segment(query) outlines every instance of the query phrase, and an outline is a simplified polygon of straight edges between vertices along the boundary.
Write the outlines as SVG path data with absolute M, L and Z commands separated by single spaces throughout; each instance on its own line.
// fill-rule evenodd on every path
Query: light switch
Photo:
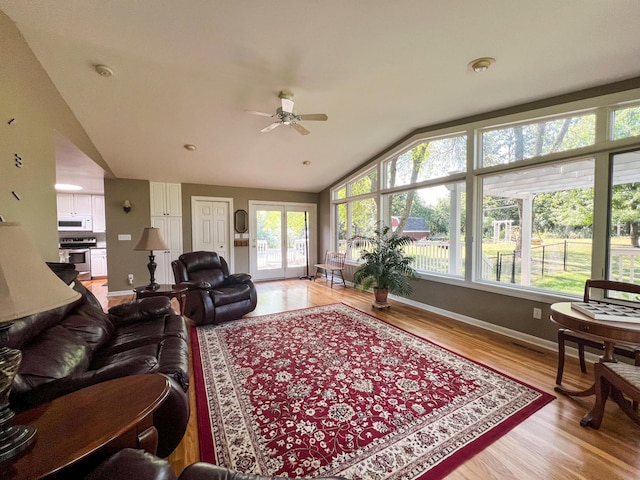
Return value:
M 121 241 L 131 241 L 131 234 L 118 234 L 118 240 Z

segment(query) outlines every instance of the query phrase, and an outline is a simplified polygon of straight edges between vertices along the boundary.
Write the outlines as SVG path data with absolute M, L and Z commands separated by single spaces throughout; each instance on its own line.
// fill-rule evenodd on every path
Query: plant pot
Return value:
M 374 288 L 375 302 L 381 304 L 386 304 L 387 302 L 388 293 L 388 289 L 376 288 Z

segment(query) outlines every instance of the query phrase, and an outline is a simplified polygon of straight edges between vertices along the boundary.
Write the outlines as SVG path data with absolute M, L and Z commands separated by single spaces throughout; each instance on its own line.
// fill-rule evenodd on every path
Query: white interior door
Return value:
M 233 265 L 232 250 L 231 248 L 230 213 L 232 208 L 229 200 L 203 197 L 192 197 L 192 240 L 193 251 L 212 251 L 225 258 L 231 269 Z
M 315 261 L 314 250 L 315 240 L 315 205 L 309 205 L 273 203 L 257 203 L 250 202 L 251 233 L 250 248 L 250 270 L 252 277 L 257 280 L 300 277 L 306 275 L 311 263 Z

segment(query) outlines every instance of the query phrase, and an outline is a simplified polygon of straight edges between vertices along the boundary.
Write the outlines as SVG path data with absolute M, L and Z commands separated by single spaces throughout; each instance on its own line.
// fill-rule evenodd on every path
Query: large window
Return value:
M 618 281 L 640 284 L 640 151 L 634 151 L 614 155 L 612 159 L 611 191 L 609 236 L 608 279 Z
M 483 227 L 480 278 L 485 280 L 570 293 L 580 293 L 584 288 L 584 283 L 591 275 L 592 232 L 594 160 L 588 159 L 569 162 L 558 163 L 487 176 L 482 181 L 482 211 Z
M 524 112 L 431 131 L 424 130 L 407 139 L 395 152 L 374 160 L 369 169 L 335 187 L 331 192 L 335 221 L 333 227 L 336 248 L 347 252 L 348 239 L 371 232 L 378 220 L 398 231 L 416 238 L 409 254 L 414 257 L 414 267 L 423 276 L 446 276 L 450 282 L 483 283 L 483 289 L 509 287 L 515 296 L 524 290 L 581 296 L 586 279 L 604 275 L 610 279 L 640 283 L 640 202 L 640 93 L 640 89 L 545 108 L 530 113 Z
M 416 242 L 411 245 L 406 253 L 413 257 L 413 267 L 420 272 L 428 272 L 462 277 L 464 273 L 464 265 L 465 245 L 464 238 L 465 206 L 465 184 L 461 182 L 452 183 L 391 194 L 386 197 L 389 205 L 390 216 L 386 222 L 394 230 L 401 230 L 404 234 L 415 238 Z
M 333 191 L 333 197 L 335 202 L 334 213 L 334 226 L 336 250 L 347 253 L 347 260 L 358 260 L 351 257 L 355 254 L 348 247 L 349 239 L 359 236 L 369 236 L 373 233 L 378 217 L 378 201 L 376 193 L 378 185 L 377 169 L 371 169 L 346 184 Z

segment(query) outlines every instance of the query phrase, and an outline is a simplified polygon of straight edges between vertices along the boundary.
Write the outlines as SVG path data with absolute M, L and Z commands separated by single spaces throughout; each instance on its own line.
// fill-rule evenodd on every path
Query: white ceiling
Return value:
M 266 0 L 0 0 L 0 8 L 13 20 L 116 177 L 318 192 L 416 128 L 640 75 L 639 0 L 483 0 Z M 304 137 L 286 126 L 260 134 L 272 119 L 248 114 L 245 110 L 275 112 L 282 89 L 293 90 L 297 113 L 327 113 L 328 122 L 302 122 L 312 132 Z M 471 59 L 491 55 L 497 61 L 486 73 L 474 74 L 466 67 Z M 97 64 L 106 64 L 116 73 L 110 79 L 99 76 L 93 68 Z M 187 143 L 198 145 L 194 153 L 182 148 Z

